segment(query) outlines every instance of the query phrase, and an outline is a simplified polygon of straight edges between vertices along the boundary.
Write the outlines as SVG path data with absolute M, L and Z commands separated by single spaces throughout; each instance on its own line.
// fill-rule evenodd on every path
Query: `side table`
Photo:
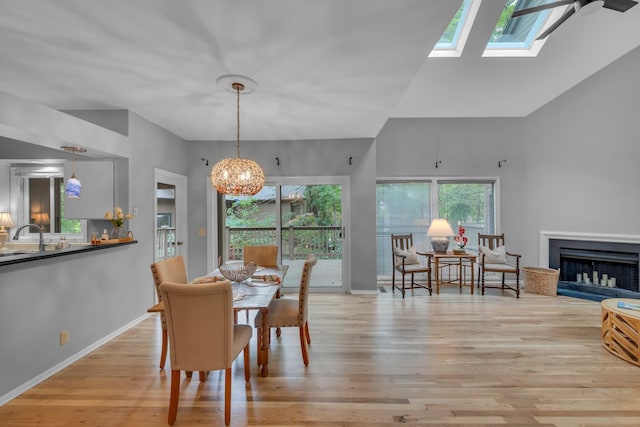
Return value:
M 467 253 L 455 253 L 450 251 L 446 253 L 441 253 L 429 252 L 433 255 L 436 287 L 436 294 L 439 294 L 440 285 L 457 284 L 461 290 L 466 283 L 467 268 L 470 268 L 470 293 L 474 294 L 474 266 L 478 255 Z M 448 278 L 443 280 L 442 270 L 447 267 Z M 452 267 L 456 271 L 455 278 L 451 278 Z
M 602 300 L 601 305 L 602 322 L 601 339 L 602 344 L 606 350 L 618 357 L 637 366 L 640 366 L 640 311 L 618 307 L 618 302 L 623 302 L 638 305 L 640 301 L 636 299 L 613 298 Z

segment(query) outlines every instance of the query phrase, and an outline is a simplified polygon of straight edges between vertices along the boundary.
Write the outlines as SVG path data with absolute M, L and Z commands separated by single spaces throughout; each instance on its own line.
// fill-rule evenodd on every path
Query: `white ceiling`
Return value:
M 590 16 L 574 16 L 551 35 L 537 58 L 484 58 L 480 57 L 505 0 L 484 0 L 461 58 L 431 58 L 427 57 L 461 2 L 449 0 L 241 0 L 0 0 L 0 90 L 58 109 L 128 109 L 188 140 L 235 140 L 235 96 L 215 84 L 219 76 L 232 73 L 248 76 L 260 85 L 254 93 L 241 96 L 241 140 L 374 138 L 389 117 L 458 117 L 525 116 L 640 44 L 640 5 L 624 13 L 603 9 Z

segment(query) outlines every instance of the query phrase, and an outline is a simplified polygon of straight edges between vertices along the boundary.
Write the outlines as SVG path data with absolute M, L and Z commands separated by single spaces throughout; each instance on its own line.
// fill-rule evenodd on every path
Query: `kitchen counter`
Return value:
M 74 243 L 69 247 L 58 249 L 50 249 L 40 252 L 30 249 L 20 249 L 16 247 L 21 244 L 15 245 L 11 245 L 12 250 L 4 250 L 0 247 L 0 267 L 7 265 L 11 265 L 28 262 L 32 262 L 40 260 L 64 256 L 71 256 L 83 253 L 105 250 L 109 250 L 120 247 L 137 243 L 136 239 L 131 241 L 109 244 L 92 245 L 91 243 L 86 243 L 82 244 Z

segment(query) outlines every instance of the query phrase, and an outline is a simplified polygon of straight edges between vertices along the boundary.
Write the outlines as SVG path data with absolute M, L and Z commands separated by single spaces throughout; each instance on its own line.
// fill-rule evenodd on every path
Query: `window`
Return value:
M 427 246 L 426 230 L 431 222 L 431 181 L 397 182 L 378 182 L 376 190 L 376 220 L 377 262 L 378 276 L 390 276 L 392 272 L 390 234 L 404 234 L 413 233 L 414 244 L 419 248 Z
M 438 198 L 439 218 L 446 218 L 456 233 L 458 223 L 466 229 L 466 236 L 468 240 L 467 248 L 473 251 L 477 250 L 477 233 L 493 234 L 495 230 L 495 198 L 493 182 L 467 182 L 461 181 L 438 181 Z
M 484 57 L 504 57 L 509 56 L 532 57 L 537 55 L 547 39 L 535 40 L 543 27 L 553 23 L 564 12 L 565 8 L 557 7 L 511 19 L 513 11 L 551 3 L 556 0 L 508 0 L 505 5 L 483 54 Z
M 469 240 L 467 248 L 473 251 L 477 250 L 477 233 L 493 234 L 497 228 L 497 188 L 495 179 L 478 179 L 458 178 L 442 180 L 428 179 L 412 181 L 378 181 L 376 191 L 377 201 L 376 221 L 377 227 L 377 274 L 379 278 L 389 278 L 392 273 L 390 234 L 413 233 L 414 243 L 417 249 L 430 250 L 430 245 L 426 232 L 433 218 L 444 218 L 448 220 L 455 232 L 459 222 L 467 229 L 466 235 Z
M 524 9 L 554 2 L 555 0 L 507 0 L 483 53 L 482 57 L 536 57 L 547 39 L 536 40 L 537 36 L 560 17 L 567 7 L 558 7 L 511 19 L 512 11 Z M 481 0 L 464 0 L 436 45 L 430 53 L 428 57 L 460 57 L 470 33 L 477 14 L 481 5 Z
M 464 48 L 465 44 L 470 32 L 481 2 L 480 0 L 464 0 L 457 12 L 454 16 L 436 45 L 428 56 L 431 57 L 460 57 Z
M 43 233 L 62 234 L 72 237 L 84 237 L 86 226 L 86 220 L 70 219 L 64 217 L 65 186 L 62 166 L 54 166 L 34 167 L 28 166 L 12 168 L 12 194 L 16 195 L 14 199 L 14 204 L 17 208 L 17 227 L 28 224 L 38 224 L 42 229 Z M 23 231 L 21 235 L 36 234 L 35 230 L 30 228 Z

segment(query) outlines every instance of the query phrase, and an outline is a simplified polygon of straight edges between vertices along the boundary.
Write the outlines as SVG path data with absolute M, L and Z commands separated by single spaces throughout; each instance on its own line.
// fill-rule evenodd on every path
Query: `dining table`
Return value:
M 250 279 L 239 282 L 232 282 L 233 295 L 234 320 L 237 324 L 238 312 L 248 310 L 259 310 L 262 314 L 262 323 L 257 332 L 262 334 L 262 338 L 257 340 L 257 359 L 261 376 L 268 377 L 269 347 L 269 337 L 270 329 L 267 327 L 268 323 L 269 305 L 272 300 L 279 297 L 281 285 L 285 278 L 289 265 L 276 265 L 278 266 L 259 267 Z M 194 284 L 214 282 L 218 280 L 225 280 L 218 268 L 204 276 L 193 279 L 190 283 Z M 161 301 L 147 310 L 149 312 L 164 312 L 164 305 Z

